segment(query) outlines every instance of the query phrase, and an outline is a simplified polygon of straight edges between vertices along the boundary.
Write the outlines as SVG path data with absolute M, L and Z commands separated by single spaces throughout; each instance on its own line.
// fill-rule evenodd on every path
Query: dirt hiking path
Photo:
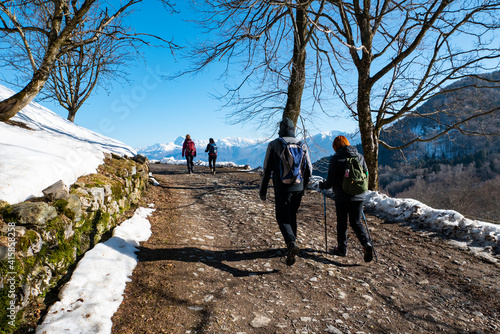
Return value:
M 271 188 L 267 201 L 261 201 L 258 196 L 259 174 L 221 168 L 215 176 L 208 174 L 208 169 L 199 166 L 192 175 L 186 174 L 186 167 L 154 164 L 150 168 L 161 185 L 148 187 L 146 203 L 154 202 L 156 210 L 150 217 L 153 235 L 140 248 L 138 253 L 139 262 L 126 289 L 123 303 L 113 318 L 113 333 L 378 333 L 500 333 L 500 269 L 498 264 L 484 262 L 465 250 L 459 249 L 434 233 L 416 230 L 402 224 L 385 222 L 371 215 L 366 215 L 379 260 L 367 264 L 363 262 L 361 247 L 350 229 L 348 257 L 340 258 L 325 253 L 325 237 L 322 194 L 307 190 L 299 214 L 299 244 L 301 251 L 294 266 L 288 268 L 284 262 L 284 244 L 274 217 L 274 199 Z M 327 199 L 328 244 L 330 248 L 336 244 L 335 215 L 333 200 Z

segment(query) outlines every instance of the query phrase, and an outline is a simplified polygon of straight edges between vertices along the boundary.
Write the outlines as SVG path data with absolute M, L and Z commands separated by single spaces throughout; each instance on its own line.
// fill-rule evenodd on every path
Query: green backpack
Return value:
M 350 157 L 346 159 L 345 170 L 342 185 L 343 190 L 350 195 L 358 195 L 363 193 L 368 190 L 368 171 L 365 170 L 357 157 Z

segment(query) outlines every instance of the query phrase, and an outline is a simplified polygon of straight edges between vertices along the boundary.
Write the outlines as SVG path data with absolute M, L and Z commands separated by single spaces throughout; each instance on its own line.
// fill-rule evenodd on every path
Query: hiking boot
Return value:
M 338 247 L 334 247 L 330 252 L 330 254 L 337 256 L 346 257 L 347 255 L 347 251 L 341 252 L 343 251 L 340 251 Z
M 291 266 L 295 263 L 296 260 L 295 257 L 299 252 L 300 250 L 296 243 L 294 242 L 293 242 L 288 245 L 287 250 L 286 265 Z
M 367 244 L 363 247 L 364 253 L 364 262 L 371 262 L 373 259 L 373 247 L 371 244 Z

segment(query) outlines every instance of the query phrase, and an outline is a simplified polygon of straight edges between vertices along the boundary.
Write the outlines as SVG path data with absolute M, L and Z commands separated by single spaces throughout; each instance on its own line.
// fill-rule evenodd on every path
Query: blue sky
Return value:
M 222 91 L 224 83 L 219 81 L 220 69 L 215 63 L 202 73 L 195 76 L 188 76 L 173 80 L 164 80 L 160 75 L 171 75 L 186 68 L 190 65 L 179 56 L 174 58 L 167 48 L 143 48 L 146 63 L 139 61 L 127 70 L 131 84 L 114 84 L 109 94 L 102 90 L 96 91 L 79 110 L 75 118 L 75 123 L 97 132 L 119 140 L 135 148 L 170 142 L 179 136 L 184 136 L 188 133 L 195 139 L 234 137 L 259 138 L 273 135 L 273 129 L 257 129 L 256 124 L 244 124 L 230 125 L 226 118 L 227 109 L 220 110 L 222 103 L 210 95 Z M 180 14 L 169 14 L 155 1 L 146 1 L 130 18 L 132 24 L 138 32 L 156 34 L 168 40 L 173 39 L 178 44 L 183 45 L 204 38 L 195 24 L 185 21 L 193 18 L 194 12 L 182 3 L 177 8 Z M 317 120 L 308 130 L 313 134 L 323 131 L 328 132 L 334 130 L 353 132 L 357 128 L 354 120 L 326 118 Z M 67 111 L 56 104 L 45 102 L 41 103 L 66 119 Z M 231 72 L 238 73 L 238 68 L 232 67 Z

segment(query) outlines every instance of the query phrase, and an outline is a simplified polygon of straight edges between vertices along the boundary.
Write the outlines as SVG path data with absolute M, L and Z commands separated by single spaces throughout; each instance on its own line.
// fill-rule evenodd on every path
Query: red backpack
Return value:
M 191 140 L 187 142 L 186 151 L 187 154 L 190 154 L 195 152 L 196 150 L 194 141 Z

